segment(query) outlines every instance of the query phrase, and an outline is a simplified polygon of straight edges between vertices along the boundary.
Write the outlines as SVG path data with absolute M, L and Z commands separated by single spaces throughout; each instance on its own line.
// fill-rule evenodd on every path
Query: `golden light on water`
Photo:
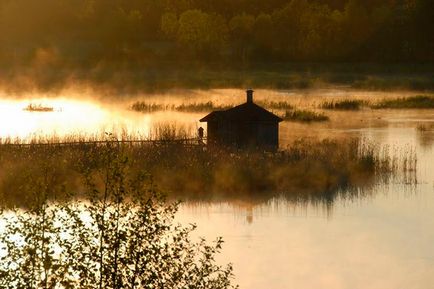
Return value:
M 16 100 L 6 99 L 0 100 L 0 139 L 8 139 L 26 141 L 33 139 L 75 137 L 104 137 L 105 132 L 112 133 L 118 137 L 124 135 L 138 139 L 145 139 L 152 138 L 157 127 L 168 124 L 173 125 L 178 129 L 184 129 L 188 134 L 194 133 L 199 125 L 198 121 L 202 114 L 176 112 L 172 111 L 164 111 L 147 114 L 131 111 L 128 102 L 123 102 L 106 104 L 101 102 L 76 99 L 56 98 L 34 98 L 30 99 Z M 30 105 L 38 109 L 31 111 L 26 109 Z M 37 111 L 41 110 L 46 109 L 46 111 Z
M 141 115 L 137 115 L 131 118 L 128 111 L 116 110 L 112 110 L 93 102 L 63 99 L 34 99 L 30 100 L 21 100 L 17 101 L 5 100 L 0 100 L 0 138 L 14 138 L 27 139 L 38 136 L 56 136 L 60 137 L 72 135 L 93 135 L 124 128 L 141 130 L 145 131 L 149 130 L 149 117 Z M 29 104 L 46 108 L 52 108 L 52 111 L 29 111 L 25 109 Z
M 35 99 L 31 100 L 9 101 L 2 100 L 0 103 L 0 135 L 2 138 L 9 137 L 13 138 L 17 137 L 25 139 L 37 135 L 63 135 L 88 131 L 91 129 L 95 129 L 102 124 L 104 120 L 107 116 L 105 112 L 92 103 L 81 102 L 62 99 L 46 100 L 48 99 Z M 29 104 L 38 105 L 45 107 L 53 108 L 53 111 L 48 112 L 30 111 L 24 110 Z

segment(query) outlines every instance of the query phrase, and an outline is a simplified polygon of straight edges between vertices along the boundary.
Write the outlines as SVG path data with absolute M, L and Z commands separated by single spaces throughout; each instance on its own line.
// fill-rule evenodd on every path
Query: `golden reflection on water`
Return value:
M 237 282 L 244 288 L 254 289 L 267 288 L 273 289 L 288 288 L 314 289 L 319 288 L 342 289 L 363 289 L 406 288 L 423 289 L 434 288 L 434 146 L 425 140 L 434 136 L 434 131 L 417 131 L 416 123 L 431 123 L 434 118 L 431 112 L 414 111 L 400 112 L 386 111 L 383 116 L 384 125 L 335 129 L 334 133 L 357 135 L 395 148 L 398 154 L 404 152 L 409 148 L 415 149 L 418 157 L 416 183 L 392 182 L 375 186 L 367 197 L 348 199 L 338 198 L 331 208 L 320 204 L 295 204 L 282 199 L 275 199 L 266 204 L 236 204 L 232 203 L 208 204 L 183 204 L 177 220 L 183 223 L 195 222 L 198 226 L 197 236 L 206 236 L 209 240 L 221 235 L 226 242 L 219 260 L 223 263 L 233 262 Z M 287 134 L 302 135 L 296 131 Z M 316 131 L 322 132 L 319 126 Z
M 64 94 L 57 97 L 27 96 L 15 99 L 4 95 L 0 100 L 0 138 L 20 138 L 25 139 L 54 136 L 59 137 L 75 135 L 101 135 L 105 132 L 130 134 L 142 138 L 151 137 L 155 128 L 162 124 L 172 123 L 182 128 L 191 134 L 195 134 L 199 126 L 205 126 L 197 121 L 208 113 L 185 113 L 169 111 L 146 114 L 134 112 L 128 109 L 134 101 L 145 101 L 149 103 L 163 104 L 204 103 L 210 101 L 217 105 L 235 105 L 245 102 L 245 91 L 238 89 L 216 89 L 214 90 L 175 90 L 170 92 L 142 95 L 133 97 L 115 98 L 99 96 L 80 95 L 76 93 Z M 339 136 L 343 130 L 349 130 L 370 127 L 379 127 L 387 125 L 387 118 L 396 117 L 396 112 L 369 110 L 355 112 L 326 111 L 332 121 L 318 124 L 282 123 L 281 138 L 283 144 L 295 137 L 316 137 L 323 138 Z M 288 90 L 268 90 L 260 89 L 255 92 L 255 101 L 284 101 L 298 107 L 316 109 L 322 101 L 338 99 L 354 99 L 371 100 L 414 95 L 416 92 L 380 92 L 352 90 L 345 88 L 331 88 L 327 89 Z M 32 112 L 23 110 L 30 104 L 53 108 L 53 112 Z M 412 113 L 403 112 L 409 114 L 409 118 L 413 118 Z M 278 114 L 283 111 L 273 111 Z M 345 131 L 345 137 L 349 134 Z
M 49 134 L 62 135 L 71 134 L 81 132 L 90 132 L 99 128 L 108 116 L 106 112 L 96 105 L 90 102 L 78 101 L 63 99 L 34 99 L 30 100 L 22 100 L 18 101 L 8 100 L 0 100 L 0 134 L 1 138 L 12 137 L 26 138 L 37 135 L 51 135 Z M 52 112 L 25 111 L 25 108 L 30 104 L 34 104 L 43 106 L 53 108 Z
M 303 288 L 358 289 L 367 288 L 378 289 L 401 288 L 424 289 L 433 288 L 434 276 L 434 130 L 417 131 L 418 124 L 434 123 L 434 113 L 429 110 L 408 110 L 404 111 L 382 110 L 363 110 L 359 112 L 329 112 L 331 119 L 330 123 L 313 124 L 283 123 L 281 129 L 281 141 L 284 146 L 299 137 L 326 138 L 358 136 L 401 149 L 412 146 L 418 153 L 417 184 L 395 183 L 375 187 L 369 197 L 350 200 L 337 199 L 332 208 L 307 204 L 300 205 L 277 199 L 265 204 L 248 203 L 198 204 L 187 203 L 183 204 L 176 220 L 184 224 L 193 222 L 198 224 L 197 235 L 211 239 L 222 235 L 226 243 L 219 259 L 222 263 L 233 262 L 237 281 L 242 288 L 259 289 Z M 0 137 L 16 137 L 27 138 L 36 135 L 50 135 L 91 134 L 118 129 L 147 136 L 152 135 L 152 128 L 165 121 L 187 126 L 194 130 L 200 125 L 197 121 L 205 114 L 165 112 L 149 114 L 134 113 L 128 110 L 129 101 L 109 104 L 98 101 L 41 98 L 25 100 L 0 100 Z M 389 97 L 398 95 L 389 93 L 344 91 L 288 92 L 259 90 L 257 94 L 259 99 L 266 95 L 273 100 L 289 100 L 300 105 L 317 103 L 324 97 Z M 177 101 L 201 102 L 211 100 L 221 103 L 241 103 L 245 93 L 241 90 L 221 90 L 217 91 L 199 91 L 177 95 L 149 96 L 148 101 L 161 100 L 171 103 Z M 22 110 L 30 103 L 54 107 L 54 112 L 29 112 Z
M 157 126 L 169 123 L 192 132 L 198 128 L 198 120 L 201 115 L 193 114 L 185 114 L 177 112 L 156 112 L 151 115 L 129 111 L 127 103 L 111 104 L 103 104 L 98 102 L 64 99 L 33 99 L 29 100 L 0 100 L 0 138 L 19 138 L 24 140 L 57 137 L 57 138 L 78 136 L 83 137 L 102 137 L 106 131 L 119 135 L 123 134 L 142 139 L 152 137 Z M 24 109 L 30 104 L 50 108 L 54 111 L 28 111 Z

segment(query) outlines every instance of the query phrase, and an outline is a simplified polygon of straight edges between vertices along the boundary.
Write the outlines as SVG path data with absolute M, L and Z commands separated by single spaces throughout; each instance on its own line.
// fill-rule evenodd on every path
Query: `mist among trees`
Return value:
M 424 63 L 434 61 L 434 2 L 427 0 L 265 0 L 180 0 L 176 1 L 162 0 L 0 0 L 0 72 L 4 78 L 25 75 L 32 71 L 33 78 L 42 77 L 39 82 L 54 83 L 60 78 L 71 77 L 71 72 L 77 71 L 98 72 L 96 78 L 105 79 L 107 73 L 121 69 L 140 69 L 154 67 L 158 68 L 175 66 L 189 68 L 193 65 L 229 67 L 251 66 L 262 64 L 289 62 L 366 62 L 382 63 L 401 62 Z

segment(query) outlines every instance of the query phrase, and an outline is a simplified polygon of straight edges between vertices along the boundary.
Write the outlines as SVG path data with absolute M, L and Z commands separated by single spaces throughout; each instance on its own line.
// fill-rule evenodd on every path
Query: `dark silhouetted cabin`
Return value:
M 253 90 L 247 90 L 247 99 L 246 103 L 237 106 L 224 111 L 216 111 L 212 112 L 199 121 L 207 123 L 207 143 L 210 145 L 217 145 L 230 146 L 238 148 L 257 148 L 269 151 L 277 151 L 279 144 L 279 124 L 282 120 L 281 118 L 254 103 L 253 100 Z

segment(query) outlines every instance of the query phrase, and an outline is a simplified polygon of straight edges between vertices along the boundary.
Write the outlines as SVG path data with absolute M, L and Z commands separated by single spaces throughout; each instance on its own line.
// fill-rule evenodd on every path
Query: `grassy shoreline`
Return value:
M 163 145 L 119 145 L 110 144 L 104 145 L 80 144 L 72 146 L 39 145 L 20 146 L 0 145 L 0 168 L 3 173 L 0 177 L 0 193 L 4 204 L 15 205 L 25 202 L 26 196 L 33 192 L 35 182 L 46 187 L 52 193 L 51 197 L 61 198 L 59 191 L 65 194 L 70 191 L 81 192 L 83 187 L 82 172 L 96 172 L 103 167 L 107 151 L 125 155 L 130 161 L 127 174 L 135 175 L 143 173 L 150 174 L 157 185 L 163 190 L 169 192 L 169 197 L 176 199 L 193 200 L 228 200 L 259 199 L 265 201 L 280 195 L 292 200 L 332 200 L 344 191 L 354 188 L 364 188 L 376 183 L 379 178 L 387 178 L 398 171 L 399 161 L 389 155 L 380 147 L 356 139 L 345 141 L 315 141 L 299 140 L 285 150 L 273 155 L 258 151 L 230 151 L 222 149 L 205 149 L 201 146 L 189 146 L 169 142 Z M 409 164 L 415 161 L 413 156 L 400 161 Z

